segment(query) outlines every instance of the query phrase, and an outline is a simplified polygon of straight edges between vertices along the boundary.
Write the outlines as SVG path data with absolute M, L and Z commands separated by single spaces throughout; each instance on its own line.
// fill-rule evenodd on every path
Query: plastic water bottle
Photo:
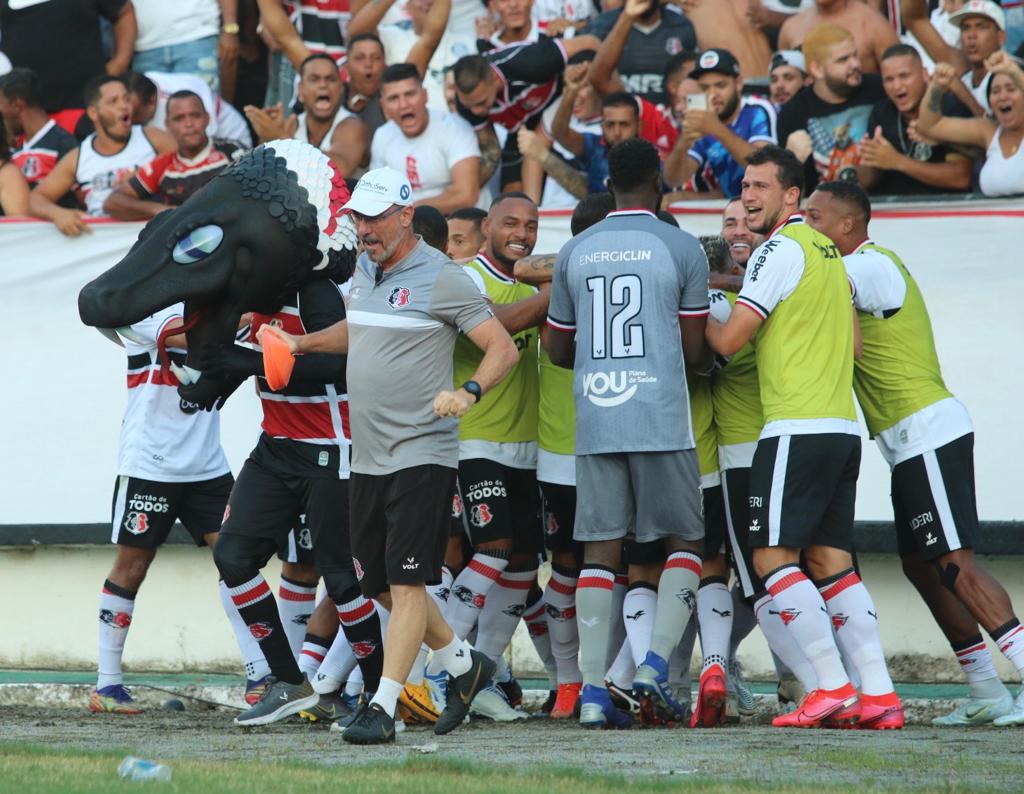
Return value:
M 118 773 L 120 777 L 129 779 L 133 781 L 153 781 L 170 782 L 172 775 L 172 770 L 166 765 L 142 759 L 132 756 L 127 756 L 118 767 Z

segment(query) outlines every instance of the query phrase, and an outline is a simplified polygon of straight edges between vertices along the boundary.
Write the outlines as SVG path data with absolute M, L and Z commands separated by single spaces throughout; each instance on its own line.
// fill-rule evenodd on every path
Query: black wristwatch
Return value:
M 477 403 L 481 400 L 483 392 L 481 386 L 475 380 L 468 380 L 459 387 L 472 395 Z

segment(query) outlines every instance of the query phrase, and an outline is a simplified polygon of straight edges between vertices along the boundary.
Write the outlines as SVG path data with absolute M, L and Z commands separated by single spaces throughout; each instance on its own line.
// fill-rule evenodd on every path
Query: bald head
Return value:
M 864 190 L 858 184 L 842 181 L 821 183 L 807 201 L 806 208 L 807 222 L 818 231 L 831 238 L 844 256 L 850 253 L 868 237 L 868 227 L 871 216 L 870 200 Z

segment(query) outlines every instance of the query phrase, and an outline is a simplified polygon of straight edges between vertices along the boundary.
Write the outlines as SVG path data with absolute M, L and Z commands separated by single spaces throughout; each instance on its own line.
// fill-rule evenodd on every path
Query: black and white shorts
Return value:
M 750 475 L 749 500 L 750 517 L 749 542 L 751 547 L 782 547 L 802 549 L 815 544 L 851 551 L 857 480 L 861 453 L 861 437 L 842 433 L 817 433 L 762 438 L 757 444 Z
M 697 452 L 691 449 L 655 452 L 609 453 L 576 456 L 577 488 L 577 507 L 574 538 L 584 543 L 632 537 L 640 543 L 669 538 L 699 542 L 704 536 L 703 506 Z
M 168 483 L 121 475 L 116 478 L 112 506 L 112 529 L 111 542 L 136 548 L 155 549 L 165 542 L 176 521 L 180 520 L 198 546 L 205 545 L 204 536 L 219 531 L 234 480 L 229 474 L 203 481 Z
M 891 491 L 899 553 L 902 557 L 919 551 L 927 559 L 935 559 L 951 551 L 974 547 L 978 532 L 973 453 L 974 434 L 969 433 L 935 450 L 924 453 L 897 464 L 892 470 Z
M 271 540 L 280 553 L 289 552 L 287 562 L 315 563 L 321 574 L 352 570 L 348 518 L 349 480 L 332 477 L 320 478 L 285 474 L 271 469 L 251 456 L 243 465 L 231 494 L 221 530 L 222 534 L 238 535 Z
M 579 550 L 579 543 L 572 538 L 576 513 L 576 486 L 540 482 L 542 498 L 542 511 L 544 534 L 544 543 L 549 552 L 561 552 Z
M 723 490 L 721 484 L 702 488 L 705 536 L 704 541 L 704 558 L 707 559 L 726 552 L 726 523 Z
M 438 584 L 441 580 L 441 571 L 451 531 L 452 498 L 457 474 L 456 469 L 438 465 L 424 464 L 381 475 L 351 474 L 351 549 L 355 572 L 364 596 L 371 598 L 387 591 L 390 585 Z
M 749 500 L 750 467 L 728 469 L 722 472 L 722 487 L 724 507 L 731 561 L 744 596 L 750 598 L 764 591 L 763 583 L 755 572 L 752 559 L 752 550 L 749 540 L 750 515 Z
M 512 539 L 514 553 L 541 554 L 544 548 L 540 519 L 540 502 L 535 470 L 513 468 L 484 458 L 473 458 L 459 461 L 458 482 L 468 522 L 470 537 L 474 546 L 490 541 Z

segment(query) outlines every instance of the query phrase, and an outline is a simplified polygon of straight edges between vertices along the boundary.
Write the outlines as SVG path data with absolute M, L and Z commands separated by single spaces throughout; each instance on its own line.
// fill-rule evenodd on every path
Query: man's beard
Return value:
M 730 100 L 726 105 L 723 111 L 719 114 L 719 118 L 722 122 L 726 122 L 735 112 L 739 104 L 739 98 L 738 94 L 734 94 Z
M 362 243 L 369 259 L 376 264 L 381 265 L 387 262 L 395 252 L 398 244 L 398 240 L 394 240 L 390 245 L 385 245 L 380 237 L 376 237 L 380 244 L 376 254 L 366 249 L 366 242 Z
M 852 86 L 844 80 L 840 81 L 832 78 L 826 75 L 825 80 L 826 86 L 835 94 L 847 99 L 853 96 L 860 87 L 860 82 L 856 85 Z
M 118 143 L 127 143 L 130 138 L 131 133 L 131 129 L 130 127 L 127 135 L 121 135 L 113 133 L 111 128 L 117 123 L 115 122 L 109 126 L 101 117 L 100 121 L 100 125 L 107 136 Z

